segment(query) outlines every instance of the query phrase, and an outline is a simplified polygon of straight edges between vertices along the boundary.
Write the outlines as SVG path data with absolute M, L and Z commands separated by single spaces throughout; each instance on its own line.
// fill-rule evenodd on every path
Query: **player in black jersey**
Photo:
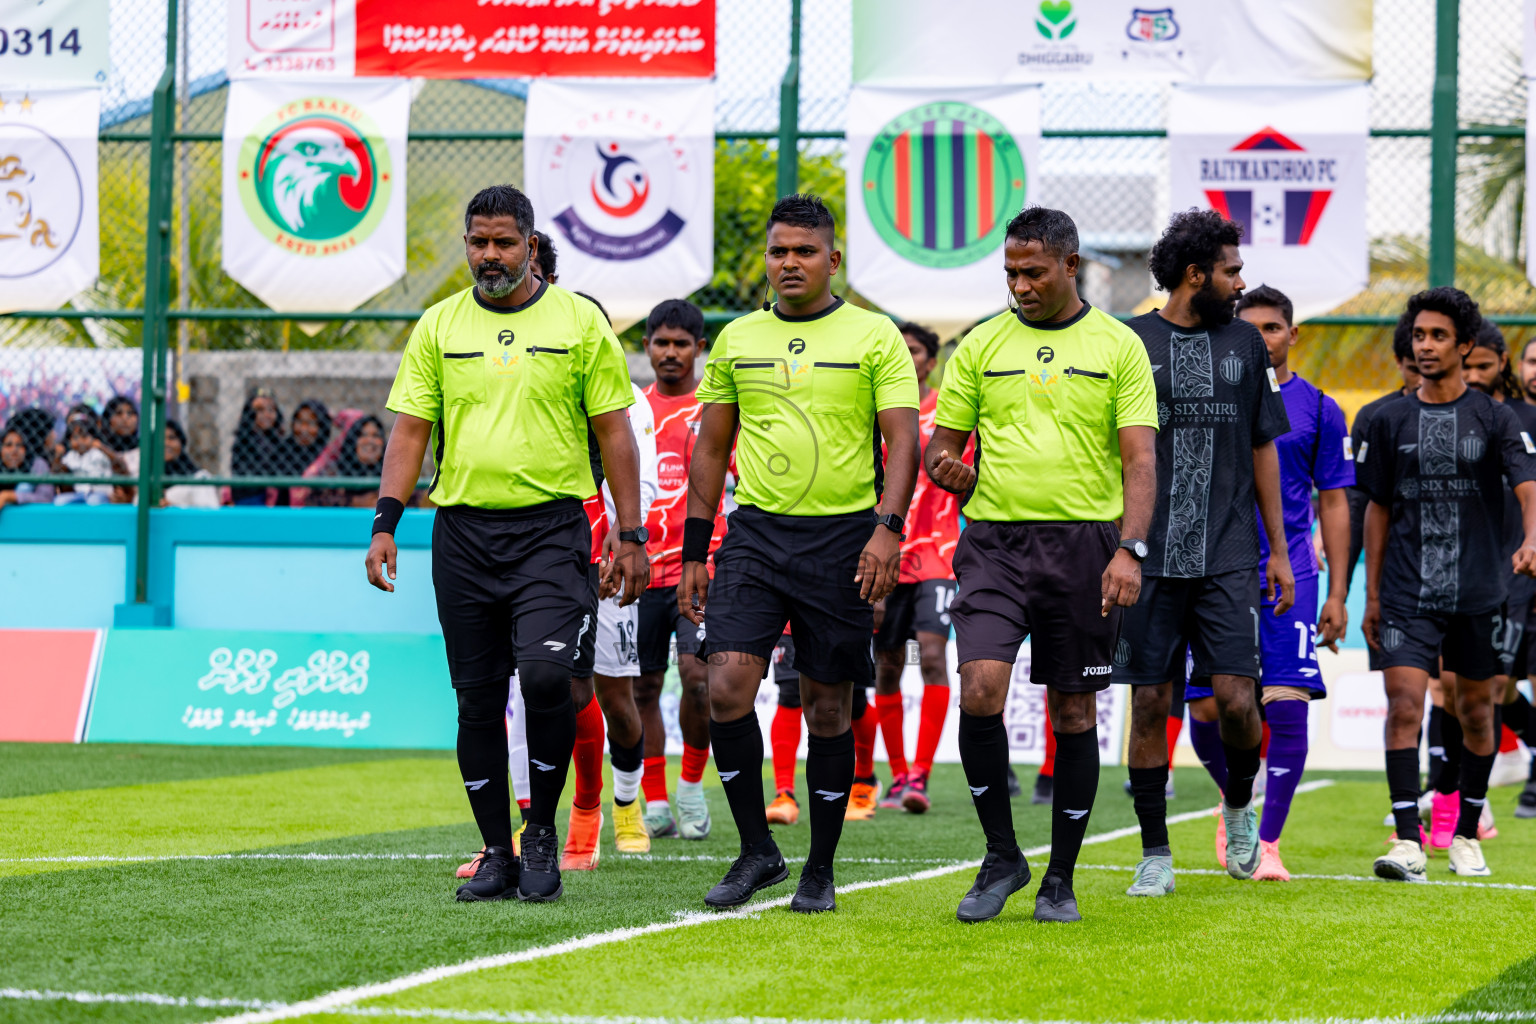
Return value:
M 1499 650 L 1507 578 L 1501 549 L 1506 478 L 1521 506 L 1525 537 L 1511 560 L 1515 571 L 1536 575 L 1536 445 L 1508 407 L 1466 384 L 1461 361 L 1473 347 L 1481 321 L 1476 303 L 1460 290 L 1436 287 L 1409 300 L 1415 360 L 1423 380 L 1417 392 L 1385 406 L 1370 424 L 1357 454 L 1358 480 L 1370 499 L 1365 521 L 1367 600 L 1362 629 L 1371 648 L 1371 667 L 1384 672 L 1388 704 L 1386 768 L 1398 834 L 1390 851 L 1374 862 L 1377 876 L 1418 882 L 1425 879 L 1426 859 L 1420 843 L 1418 737 L 1429 676 L 1443 668 L 1456 674 L 1455 703 L 1466 749 L 1459 772 L 1460 810 L 1450 853 L 1451 869 L 1459 874 L 1489 875 L 1476 835 L 1496 746 L 1494 680 L 1500 671 Z
M 1358 454 L 1367 427 L 1385 405 L 1417 390 L 1421 379 L 1413 356 L 1412 317 L 1404 311 L 1394 328 L 1392 343 L 1394 357 L 1403 385 L 1366 404 L 1355 413 L 1351 426 L 1351 451 Z M 1348 573 L 1351 583 L 1363 549 L 1363 526 L 1365 510 L 1369 500 L 1363 488 L 1358 485 L 1347 489 L 1351 531 L 1348 561 Z

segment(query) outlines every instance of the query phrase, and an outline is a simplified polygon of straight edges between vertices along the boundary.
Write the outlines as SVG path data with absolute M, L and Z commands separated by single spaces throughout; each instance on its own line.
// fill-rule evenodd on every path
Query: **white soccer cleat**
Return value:
M 1495 788 L 1514 785 L 1521 785 L 1526 781 L 1529 764 L 1528 757 L 1518 749 L 1497 754 L 1491 772 L 1488 784 L 1490 788 Z
M 1377 858 L 1374 864 L 1375 874 L 1383 879 L 1412 882 L 1426 882 L 1427 858 L 1423 849 L 1419 844 L 1409 840 L 1395 839 L 1387 853 Z
M 1478 840 L 1458 835 L 1453 838 L 1449 852 L 1450 870 L 1458 875 L 1471 876 L 1490 876 L 1491 872 L 1486 863 Z

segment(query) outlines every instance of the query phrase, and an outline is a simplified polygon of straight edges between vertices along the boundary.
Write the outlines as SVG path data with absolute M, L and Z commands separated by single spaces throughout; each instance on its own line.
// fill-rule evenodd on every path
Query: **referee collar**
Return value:
M 777 302 L 773 304 L 772 311 L 779 320 L 787 322 L 798 323 L 813 321 L 826 317 L 842 306 L 845 300 L 841 297 L 834 297 L 834 302 L 821 311 L 812 314 L 801 316 L 795 316 L 782 313 Z
M 1092 308 L 1090 303 L 1083 301 L 1082 306 L 1078 313 L 1066 321 L 1046 322 L 1036 322 L 1027 320 L 1023 315 L 1021 309 L 1015 309 L 1015 315 L 1019 322 L 1029 328 L 1037 330 L 1056 331 L 1068 329 L 1082 320 Z
M 531 297 L 523 303 L 512 307 L 501 307 L 490 304 L 479 294 L 478 286 L 472 287 L 472 294 L 475 301 L 482 309 L 497 314 L 511 314 L 523 311 L 530 307 L 542 298 L 548 287 L 548 282 L 540 279 L 539 286 Z

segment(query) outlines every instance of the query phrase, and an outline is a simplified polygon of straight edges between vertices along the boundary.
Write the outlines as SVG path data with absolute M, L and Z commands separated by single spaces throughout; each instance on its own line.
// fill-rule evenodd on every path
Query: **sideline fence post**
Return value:
M 778 148 L 777 190 L 780 197 L 796 192 L 798 185 L 799 99 L 799 84 L 802 0 L 792 0 L 790 27 L 790 55 L 781 84 Z
M 1456 270 L 1455 214 L 1459 117 L 1458 94 L 1459 0 L 1436 0 L 1436 40 L 1435 75 L 1432 95 L 1430 213 L 1428 265 L 1428 284 L 1432 287 L 1455 284 Z

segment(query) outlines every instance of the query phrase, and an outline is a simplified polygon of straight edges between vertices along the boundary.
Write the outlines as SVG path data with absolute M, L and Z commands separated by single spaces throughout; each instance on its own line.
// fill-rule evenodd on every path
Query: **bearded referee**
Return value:
M 806 763 L 811 847 L 790 909 L 806 913 L 835 910 L 833 860 L 854 778 L 853 688 L 872 684 L 873 603 L 885 597 L 897 582 L 904 515 L 911 501 L 917 469 L 918 390 L 913 361 L 894 322 L 833 296 L 830 282 L 840 263 L 832 216 L 818 197 L 794 194 L 778 201 L 767 220 L 766 270 L 779 302 L 733 321 L 720 332 L 696 395 L 703 406 L 692 462 L 677 599 L 681 614 L 704 627 L 711 707 L 710 729 L 716 767 L 740 836 L 741 854 L 704 902 L 715 909 L 742 905 L 758 890 L 787 879 L 787 867 L 767 827 L 763 787 L 763 738 L 753 704 L 771 652 L 790 623 L 809 739 Z M 711 584 L 705 564 L 733 440 L 740 481 Z M 877 493 L 881 437 L 886 446 L 883 499 Z
M 576 727 L 570 679 L 581 633 L 592 629 L 588 567 L 592 539 L 582 502 L 596 492 L 588 452 L 588 431 L 596 437 L 618 517 L 620 544 L 611 568 L 627 605 L 643 592 L 649 577 L 640 510 L 639 456 L 625 410 L 634 401 L 624 354 L 596 305 L 528 273 L 537 252 L 532 204 L 520 190 L 506 185 L 483 189 L 467 204 L 464 241 L 474 285 L 425 311 L 408 343 L 386 407 L 398 414 L 386 451 L 366 575 L 374 587 L 393 592 L 397 552 L 393 534 L 436 428 L 436 473 L 429 492 L 438 509 L 432 533 L 433 582 L 458 709 L 458 760 L 464 786 L 486 848 L 473 877 L 456 891 L 459 901 L 553 901 L 562 893 L 555 813 L 572 755 Z M 518 670 L 526 709 L 531 801 L 519 862 L 512 849 L 505 713 L 513 670 Z
M 1122 608 L 1136 604 L 1141 585 L 1141 563 L 1154 508 L 1156 431 L 1155 384 L 1145 348 L 1129 328 L 1081 300 L 1077 290 L 1078 230 L 1062 211 L 1032 207 L 1015 216 L 1005 231 L 1004 262 L 1011 309 L 978 326 L 961 342 L 945 366 L 933 433 L 923 457 L 928 474 L 942 488 L 965 496 L 967 527 L 961 534 L 953 563 L 960 594 L 951 606 L 961 679 L 959 745 L 963 766 L 988 847 L 974 884 L 959 904 L 957 918 L 970 923 L 997 917 L 1009 896 L 1029 883 L 1031 870 L 1016 840 L 1007 786 L 1009 744 L 1003 718 L 1014 662 L 1023 640 L 1032 638 L 1031 682 L 1044 685 L 1057 746 L 1049 862 L 1036 899 L 1036 921 L 1081 921 L 1072 885 L 1075 862 L 1088 825 L 1100 774 L 1095 692 L 1109 686 Z M 959 458 L 973 430 L 979 434 L 975 469 Z

